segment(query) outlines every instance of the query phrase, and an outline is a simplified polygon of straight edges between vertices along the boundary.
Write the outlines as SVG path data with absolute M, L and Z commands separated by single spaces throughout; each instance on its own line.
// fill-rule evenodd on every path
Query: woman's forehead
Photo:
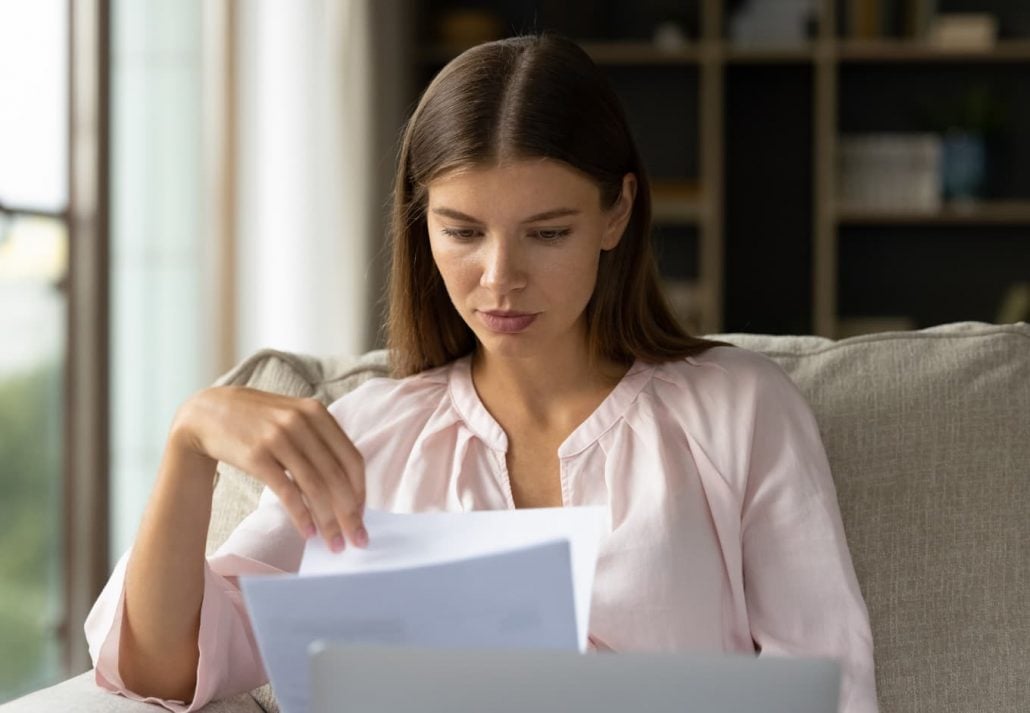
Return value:
M 462 206 L 449 204 L 458 202 L 465 206 L 475 205 L 483 209 L 495 210 L 500 207 L 538 209 L 542 203 L 571 204 L 582 209 L 599 207 L 599 190 L 593 182 L 579 171 L 559 161 L 548 159 L 530 159 L 502 163 L 490 166 L 471 166 L 451 170 L 430 182 L 428 188 L 430 208 L 442 206 L 463 211 Z

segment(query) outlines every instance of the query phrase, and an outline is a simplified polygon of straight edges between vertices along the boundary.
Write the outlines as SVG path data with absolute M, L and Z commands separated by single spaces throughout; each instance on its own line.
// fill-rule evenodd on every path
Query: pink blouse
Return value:
M 598 561 L 590 622 L 590 644 L 594 650 L 740 652 L 833 657 L 842 665 L 841 713 L 873 713 L 877 708 L 870 625 L 844 535 L 830 469 L 812 411 L 788 376 L 767 357 L 741 348 L 715 347 L 696 357 L 660 364 L 635 363 L 604 401 L 558 448 L 563 505 L 607 505 L 611 516 Z M 468 358 L 401 380 L 374 378 L 333 403 L 329 410 L 366 458 L 367 506 L 396 512 L 514 508 L 506 467 L 507 436 L 477 397 Z M 275 496 L 266 487 L 258 506 L 208 561 L 201 617 L 196 693 L 192 703 L 148 699 L 174 711 L 193 711 L 212 699 L 247 691 L 267 681 L 236 583 L 238 574 L 297 571 L 304 543 Z M 99 685 L 141 701 L 124 687 L 118 672 L 118 648 L 126 555 L 120 560 L 85 625 Z

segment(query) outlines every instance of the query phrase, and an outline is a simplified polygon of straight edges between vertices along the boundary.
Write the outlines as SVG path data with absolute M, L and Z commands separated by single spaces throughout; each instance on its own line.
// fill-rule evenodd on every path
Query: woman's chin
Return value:
M 535 356 L 539 353 L 541 347 L 540 340 L 524 333 L 518 334 L 500 334 L 492 332 L 477 332 L 476 337 L 480 349 L 492 356 L 498 356 L 508 358 L 523 358 Z

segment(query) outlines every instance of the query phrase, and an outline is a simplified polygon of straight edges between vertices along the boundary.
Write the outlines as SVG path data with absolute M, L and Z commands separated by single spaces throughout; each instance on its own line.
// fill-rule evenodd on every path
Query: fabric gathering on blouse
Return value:
M 846 542 L 829 465 L 812 410 L 786 373 L 766 356 L 737 347 L 713 347 L 697 356 L 659 364 L 636 361 L 597 409 L 559 446 L 561 493 L 564 506 L 606 505 L 610 516 L 598 559 L 589 624 L 590 650 L 619 652 L 734 652 L 834 658 L 842 668 L 840 713 L 874 713 L 877 709 L 870 624 Z M 334 402 L 328 409 L 365 458 L 367 507 L 394 512 L 489 510 L 515 508 L 506 467 L 507 436 L 479 399 L 472 381 L 470 356 L 405 379 L 373 378 Z M 238 575 L 298 571 L 304 541 L 274 494 L 265 487 L 257 507 L 207 561 L 199 636 L 199 658 L 195 695 L 190 703 L 141 698 L 125 688 L 117 671 L 127 552 L 120 560 L 84 625 L 98 684 L 134 699 L 158 703 L 173 711 L 193 711 L 211 700 L 249 691 L 267 681 L 237 584 Z

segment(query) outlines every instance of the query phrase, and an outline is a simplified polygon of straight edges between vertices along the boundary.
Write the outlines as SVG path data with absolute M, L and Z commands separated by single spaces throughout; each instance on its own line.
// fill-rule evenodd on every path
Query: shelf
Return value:
M 677 224 L 693 224 L 701 221 L 703 213 L 703 206 L 695 202 L 654 201 L 652 208 L 652 219 L 654 223 Z
M 972 49 L 940 48 L 926 43 L 909 40 L 884 40 L 843 40 L 828 46 L 837 59 L 842 62 L 894 63 L 911 62 L 976 62 L 983 63 L 1030 62 L 1030 41 L 1022 40 L 1000 40 L 991 50 Z
M 701 62 L 703 53 L 699 45 L 694 42 L 678 50 L 664 50 L 647 41 L 602 41 L 578 40 L 577 42 L 597 64 L 610 66 L 627 65 L 653 66 L 658 65 L 696 65 Z M 461 46 L 435 45 L 423 51 L 420 58 L 424 64 L 444 64 L 468 48 Z
M 759 46 L 751 47 L 736 46 L 731 43 L 724 43 L 722 54 L 728 64 L 785 64 L 806 63 L 814 61 L 816 54 L 814 45 L 778 47 L 774 46 L 764 47 Z
M 987 201 L 965 206 L 947 206 L 938 211 L 918 211 L 842 208 L 837 211 L 837 223 L 843 225 L 883 225 L 890 224 L 935 225 L 1018 224 L 1030 224 L 1030 201 Z
M 785 64 L 813 62 L 818 58 L 831 58 L 843 63 L 943 63 L 966 62 L 987 63 L 1030 62 L 1030 40 L 1001 40 L 991 50 L 942 48 L 914 40 L 885 39 L 875 40 L 841 40 L 813 43 L 802 46 L 765 46 L 742 47 L 726 40 L 695 42 L 676 50 L 664 50 L 647 41 L 612 41 L 582 40 L 578 42 L 598 65 L 697 65 L 707 60 L 722 61 L 731 64 Z M 425 64 L 444 64 L 468 48 L 461 46 L 435 45 L 423 51 L 419 59 Z
M 651 185 L 652 205 L 652 220 L 656 223 L 668 223 L 691 224 L 700 222 L 704 213 L 704 202 L 697 182 L 687 181 L 655 180 Z
M 581 41 L 580 44 L 598 65 L 695 65 L 701 61 L 702 52 L 695 43 L 678 50 L 664 50 L 647 41 Z

